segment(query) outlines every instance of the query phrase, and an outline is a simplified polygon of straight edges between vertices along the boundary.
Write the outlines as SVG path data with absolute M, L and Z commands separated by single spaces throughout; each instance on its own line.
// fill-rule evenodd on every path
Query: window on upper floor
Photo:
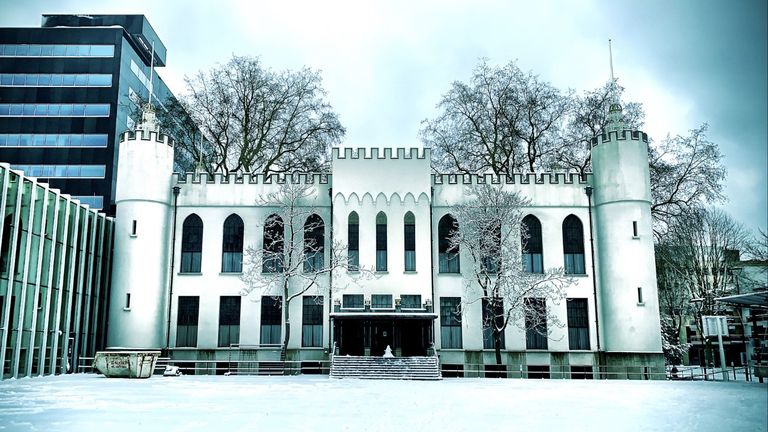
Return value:
M 585 274 L 584 242 L 583 237 L 583 226 L 579 218 L 574 215 L 570 215 L 564 219 L 562 227 L 565 272 L 568 274 Z
M 527 215 L 522 221 L 522 230 L 523 234 L 522 243 L 522 262 L 524 271 L 531 273 L 543 273 L 543 252 L 542 229 L 539 219 L 532 215 Z
M 279 273 L 283 271 L 284 249 L 284 224 L 282 218 L 276 214 L 271 214 L 265 221 L 263 232 L 262 273 Z
M 376 271 L 387 271 L 387 217 L 383 212 L 379 212 L 376 217 Z
M 342 307 L 346 309 L 364 309 L 364 296 L 361 294 L 344 294 L 342 298 Z
M 359 271 L 359 217 L 357 213 L 353 211 L 348 216 L 348 271 Z
M 241 218 L 236 214 L 231 214 L 225 221 L 223 227 L 222 264 L 222 273 L 237 273 L 242 272 L 243 242 L 244 232 L 244 224 Z
M 0 57 L 114 57 L 114 45 L 74 45 L 52 44 L 2 44 L 0 47 Z
M 460 250 L 458 244 L 452 244 L 451 240 L 453 233 L 459 229 L 459 224 L 451 214 L 447 214 L 438 221 L 438 238 L 439 260 L 439 273 L 460 273 Z
M 371 297 L 371 309 L 389 309 L 393 308 L 393 299 L 392 295 L 388 294 L 373 294 Z
M 324 223 L 321 217 L 316 214 L 312 214 L 307 219 L 304 225 L 304 272 L 313 272 L 321 270 L 324 264 Z
M 400 296 L 401 302 L 401 309 L 421 309 L 423 308 L 421 299 L 421 295 L 404 294 Z
M 415 232 L 415 215 L 409 211 L 404 215 L 404 271 L 415 271 L 416 269 Z
M 185 218 L 182 228 L 181 266 L 180 273 L 201 273 L 201 267 L 203 230 L 203 223 L 199 216 L 192 214 Z

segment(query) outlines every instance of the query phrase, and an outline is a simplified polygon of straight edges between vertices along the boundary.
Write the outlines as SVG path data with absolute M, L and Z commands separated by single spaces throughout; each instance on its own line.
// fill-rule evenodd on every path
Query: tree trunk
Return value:
M 287 348 L 290 338 L 290 316 L 289 318 L 290 310 L 289 305 L 290 301 L 286 301 L 283 306 L 284 312 L 284 318 L 285 326 L 284 339 L 283 344 L 281 348 L 281 360 L 284 361 L 286 357 L 287 352 Z
M 494 338 L 494 342 L 496 362 L 497 366 L 502 364 L 501 351 L 501 340 L 500 335 L 501 335 L 500 331 L 494 328 L 494 332 L 493 334 Z

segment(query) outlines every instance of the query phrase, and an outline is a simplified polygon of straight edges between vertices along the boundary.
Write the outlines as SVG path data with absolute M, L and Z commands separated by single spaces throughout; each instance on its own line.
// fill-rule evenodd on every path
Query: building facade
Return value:
M 90 207 L 113 214 L 115 176 L 117 167 L 119 134 L 139 122 L 135 103 L 148 99 L 152 88 L 156 107 L 163 109 L 163 103 L 173 96 L 161 78 L 150 71 L 150 66 L 161 67 L 166 63 L 166 48 L 143 15 L 43 15 L 41 28 L 0 28 L 0 161 L 10 163 L 13 169 L 23 170 L 28 175 L 42 179 Z
M 9 168 L 7 164 L 0 164 L 0 208 L 4 217 L 0 229 L 0 358 L 4 378 L 77 372 L 81 357 L 92 357 L 96 350 L 103 349 L 106 335 L 113 229 L 113 220 L 48 186 Z
M 502 363 L 509 376 L 592 376 L 602 372 L 624 377 L 663 369 L 650 208 L 650 193 L 646 134 L 620 129 L 593 139 L 594 173 L 584 177 L 564 173 L 518 174 L 513 176 L 431 175 L 430 149 L 333 149 L 332 172 L 263 177 L 257 174 L 208 175 L 203 173 L 172 174 L 173 149 L 169 138 L 148 129 L 123 134 L 117 187 L 114 261 L 124 264 L 113 269 L 108 347 L 167 349 L 174 362 L 197 366 L 197 373 L 214 373 L 216 362 L 280 360 L 281 353 L 290 361 L 326 361 L 330 354 L 381 356 L 388 345 L 396 356 L 438 355 L 444 371 L 481 375 L 496 362 L 479 301 L 472 301 L 467 251 L 449 251 L 444 240 L 452 228 L 463 224 L 452 215 L 453 206 L 467 200 L 467 187 L 481 183 L 520 193 L 530 200 L 524 221 L 533 227 L 525 264 L 532 273 L 560 266 L 574 279 L 561 302 L 543 302 L 538 306 L 551 311 L 562 325 L 549 324 L 548 337 L 529 331 L 524 322 L 508 326 L 503 334 Z M 296 233 L 305 246 L 305 271 L 329 265 L 337 247 L 343 244 L 348 265 L 317 278 L 294 277 L 290 286 L 290 340 L 284 351 L 280 350 L 287 328 L 281 307 L 286 300 L 279 291 L 250 288 L 242 274 L 254 274 L 248 251 L 279 252 L 271 240 L 276 217 L 283 234 Z M 287 222 L 286 208 L 265 202 L 265 197 L 280 191 L 286 183 L 306 184 L 312 193 L 298 205 L 308 215 L 302 220 Z M 255 277 L 270 277 L 280 269 L 262 263 Z M 370 268 L 375 277 L 364 278 L 358 268 Z M 305 245 L 318 244 L 308 253 Z

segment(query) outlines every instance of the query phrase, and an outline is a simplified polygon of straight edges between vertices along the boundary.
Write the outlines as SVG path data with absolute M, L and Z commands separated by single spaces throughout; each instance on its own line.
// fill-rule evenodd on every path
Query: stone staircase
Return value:
M 437 357 L 391 357 L 347 356 L 335 355 L 332 360 L 330 378 L 383 379 L 408 380 L 442 380 Z

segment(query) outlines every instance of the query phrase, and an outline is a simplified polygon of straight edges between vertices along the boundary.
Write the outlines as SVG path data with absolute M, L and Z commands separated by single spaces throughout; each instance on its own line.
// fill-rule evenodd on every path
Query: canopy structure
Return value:
M 758 291 L 749 293 L 721 297 L 714 299 L 717 301 L 723 303 L 745 307 L 753 307 L 768 308 L 768 291 Z

